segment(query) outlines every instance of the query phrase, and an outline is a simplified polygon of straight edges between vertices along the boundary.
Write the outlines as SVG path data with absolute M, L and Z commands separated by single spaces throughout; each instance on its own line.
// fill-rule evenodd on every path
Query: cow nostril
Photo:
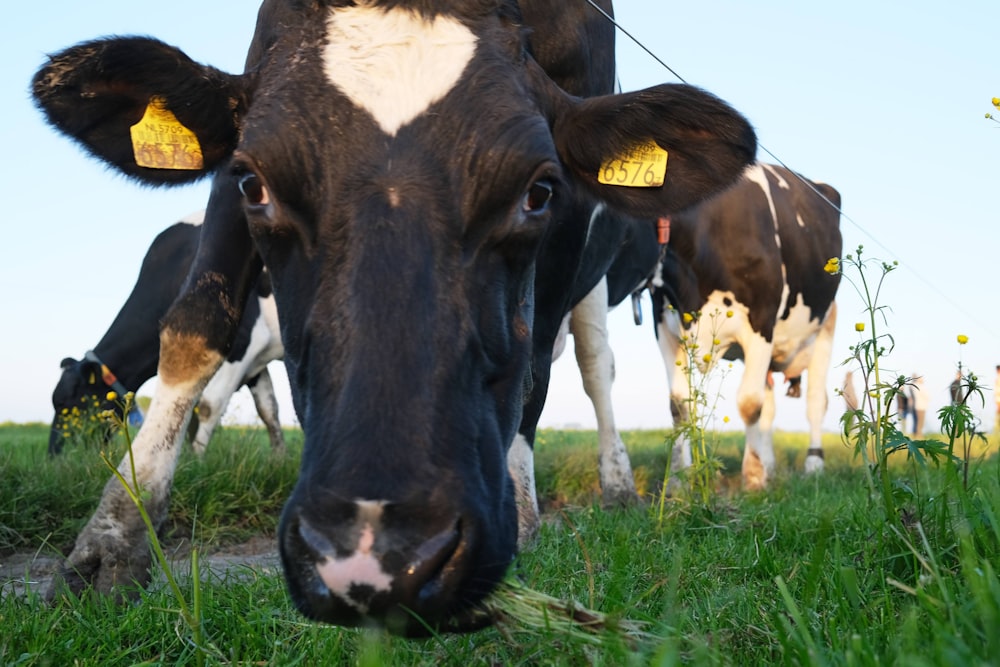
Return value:
M 457 549 L 461 538 L 460 522 L 456 522 L 453 526 L 433 536 L 416 548 L 411 559 L 404 570 L 404 574 L 411 586 L 419 588 L 418 595 L 422 598 L 434 595 L 440 587 L 439 575 L 451 560 Z
M 320 559 L 325 555 L 334 553 L 334 548 L 330 540 L 319 531 L 312 527 L 308 521 L 301 518 L 296 528 L 297 528 L 298 535 L 301 539 L 303 544 L 311 554 L 314 559 Z

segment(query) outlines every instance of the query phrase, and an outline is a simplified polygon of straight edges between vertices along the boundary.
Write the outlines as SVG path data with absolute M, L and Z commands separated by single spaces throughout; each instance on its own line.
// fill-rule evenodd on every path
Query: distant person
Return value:
M 950 400 L 952 405 L 959 405 L 962 401 L 962 374 L 960 369 L 956 374 L 955 378 L 949 387 Z
M 924 378 L 921 376 L 915 376 L 913 384 L 907 387 L 910 394 L 911 404 L 913 411 L 913 438 L 920 438 L 923 436 L 926 411 L 929 404 L 929 395 L 924 386 Z
M 846 412 L 849 416 L 845 428 L 850 429 L 853 425 L 854 421 L 854 417 L 853 413 L 857 410 L 859 405 L 857 396 L 854 385 L 853 376 L 853 371 L 846 372 L 841 392 L 845 402 Z
M 908 394 L 908 387 L 904 385 L 896 394 L 897 410 L 897 416 L 899 424 L 899 430 L 904 433 L 907 429 L 907 422 L 908 418 L 912 412 L 912 403 Z
M 995 429 L 1000 431 L 1000 365 L 996 365 L 996 377 L 994 385 L 994 394 L 996 405 L 996 420 Z

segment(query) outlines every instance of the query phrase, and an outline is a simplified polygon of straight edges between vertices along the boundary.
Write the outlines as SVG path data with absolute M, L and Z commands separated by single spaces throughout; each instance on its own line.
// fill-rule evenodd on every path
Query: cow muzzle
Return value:
M 435 630 L 466 631 L 475 629 L 484 623 L 461 619 L 479 619 L 478 613 L 469 615 L 462 584 L 469 569 L 469 533 L 459 517 L 443 521 L 438 517 L 422 526 L 420 521 L 408 521 L 396 527 L 383 516 L 374 516 L 369 502 L 360 501 L 368 506 L 349 519 L 338 524 L 322 523 L 313 515 L 301 509 L 286 509 L 279 535 L 281 554 L 291 595 L 298 608 L 307 618 L 342 626 L 382 627 L 394 634 L 413 637 L 424 636 Z

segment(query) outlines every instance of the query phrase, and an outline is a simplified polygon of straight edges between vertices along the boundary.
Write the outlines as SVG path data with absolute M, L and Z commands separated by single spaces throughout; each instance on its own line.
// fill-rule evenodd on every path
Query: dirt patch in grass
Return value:
M 261 574 L 277 576 L 280 572 L 280 561 L 274 536 L 258 535 L 239 543 L 210 548 L 202 547 L 199 551 L 199 567 L 203 579 L 220 579 L 228 581 Z M 54 575 L 62 565 L 64 558 L 49 551 L 19 551 L 0 556 L 0 596 L 24 596 L 32 592 L 40 594 L 47 590 Z M 173 570 L 180 577 L 189 576 L 191 567 L 191 544 L 184 541 L 169 546 L 166 551 Z

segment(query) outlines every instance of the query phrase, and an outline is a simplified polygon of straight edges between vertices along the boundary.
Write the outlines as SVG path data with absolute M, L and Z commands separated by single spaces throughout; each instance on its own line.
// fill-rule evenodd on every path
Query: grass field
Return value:
M 919 466 L 899 456 L 891 470 L 903 531 L 893 533 L 859 463 L 837 434 L 827 435 L 827 473 L 808 477 L 799 474 L 807 440 L 803 434 L 778 434 L 778 476 L 767 493 L 739 491 L 740 436 L 723 433 L 715 450 L 724 467 L 713 501 L 707 504 L 674 500 L 661 512 L 655 502 L 667 462 L 664 432 L 625 432 L 644 505 L 627 510 L 602 510 L 596 474 L 596 435 L 591 432 L 541 431 L 538 447 L 538 484 L 547 519 L 536 547 L 518 558 L 515 572 L 530 587 L 645 626 L 646 636 L 630 642 L 615 632 L 589 640 L 542 627 L 511 624 L 469 635 L 406 641 L 374 632 L 320 626 L 302 619 L 291 607 L 279 574 L 248 569 L 210 579 L 199 590 L 199 614 L 207 641 L 198 650 L 177 612 L 178 602 L 164 585 L 154 586 L 137 605 L 119 606 L 96 596 L 44 606 L 35 590 L 25 596 L 5 595 L 0 604 L 0 665 L 252 664 L 257 665 L 531 665 L 714 664 L 917 665 L 1000 664 L 1000 467 L 993 447 L 973 454 L 967 486 L 951 464 Z M 203 462 L 184 452 L 179 466 L 165 541 L 169 546 L 188 539 L 202 550 L 274 533 L 280 508 L 295 480 L 301 433 L 288 431 L 289 455 L 273 456 L 262 430 L 229 428 L 217 433 Z M 109 474 L 96 449 L 75 448 L 54 462 L 46 457 L 46 425 L 6 425 L 0 429 L 0 559 L 23 551 L 66 552 L 96 503 Z

